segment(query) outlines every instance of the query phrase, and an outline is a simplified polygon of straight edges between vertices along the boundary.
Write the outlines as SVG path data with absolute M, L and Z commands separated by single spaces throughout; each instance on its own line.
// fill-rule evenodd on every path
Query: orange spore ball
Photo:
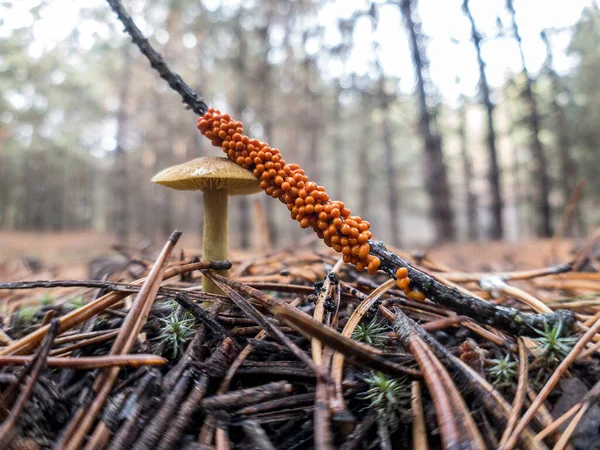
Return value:
M 424 301 L 425 299 L 425 295 L 421 292 L 416 290 L 412 290 L 407 294 L 407 298 L 419 301 Z
M 380 266 L 380 259 L 369 254 L 370 248 L 368 241 L 372 236 L 369 222 L 363 220 L 358 216 L 351 216 L 350 210 L 340 201 L 331 201 L 324 187 L 312 182 L 301 168 L 296 163 L 287 164 L 278 149 L 244 135 L 242 123 L 233 120 L 229 114 L 224 114 L 211 107 L 206 114 L 198 119 L 197 125 L 200 132 L 210 140 L 214 146 L 222 148 L 230 160 L 251 171 L 260 181 L 260 186 L 266 194 L 278 199 L 287 206 L 292 218 L 298 221 L 301 227 L 313 229 L 326 244 L 342 254 L 345 262 L 354 264 L 357 270 L 361 271 L 367 268 L 370 274 L 375 274 Z M 399 270 L 397 274 L 399 288 L 401 283 L 408 294 L 417 297 L 424 295 L 418 291 L 407 289 L 410 282 L 405 272 Z
M 396 275 L 398 279 L 404 278 L 408 276 L 408 269 L 405 268 L 405 267 L 401 267 L 397 270 Z
M 407 289 L 410 284 L 410 278 L 406 277 L 402 277 L 404 278 L 398 278 L 397 281 L 397 286 L 402 290 L 403 290 Z

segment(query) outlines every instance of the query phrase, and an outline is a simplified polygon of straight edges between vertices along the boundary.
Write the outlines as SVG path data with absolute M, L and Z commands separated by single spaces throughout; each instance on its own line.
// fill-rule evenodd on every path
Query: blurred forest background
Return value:
M 565 235 L 581 235 L 600 221 L 600 8 L 595 1 L 469 0 L 310 1 L 306 0 L 126 0 L 123 4 L 166 62 L 212 105 L 243 121 L 248 134 L 281 149 L 287 161 L 299 163 L 313 179 L 371 223 L 375 238 L 406 247 L 427 242 L 531 238 L 552 236 L 580 180 L 588 181 L 582 198 L 564 223 Z M 157 75 L 129 39 L 106 3 L 100 0 L 17 0 L 0 3 L 0 230 L 55 231 L 90 230 L 112 234 L 120 239 L 161 239 L 175 229 L 200 234 L 202 219 L 202 194 L 172 191 L 149 182 L 160 169 L 203 155 L 222 155 L 196 131 L 196 119 Z M 287 209 L 260 193 L 253 197 L 233 198 L 230 207 L 232 246 L 251 247 L 256 229 L 256 211 L 263 208 L 274 245 L 283 246 L 310 234 L 289 219 Z

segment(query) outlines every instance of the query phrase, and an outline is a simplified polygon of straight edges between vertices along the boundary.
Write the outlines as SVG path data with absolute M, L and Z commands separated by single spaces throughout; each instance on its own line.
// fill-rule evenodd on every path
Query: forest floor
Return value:
M 0 242 L 0 442 L 11 442 L 14 448 L 100 448 L 347 448 L 450 448 L 453 441 L 471 448 L 600 448 L 600 407 L 594 403 L 600 392 L 599 335 L 591 335 L 591 344 L 581 338 L 600 316 L 600 279 L 593 242 L 569 240 L 452 244 L 400 253 L 417 267 L 480 298 L 534 315 L 565 308 L 575 313 L 575 326 L 553 327 L 521 335 L 465 317 L 435 303 L 409 299 L 383 274 L 372 277 L 337 262 L 339 256 L 314 241 L 261 255 L 259 251 L 232 252 L 231 281 L 217 280 L 228 296 L 204 294 L 201 290 L 203 265 L 194 261 L 200 243 L 185 233 L 166 261 L 165 279 L 160 272 L 160 246 L 115 247 L 114 237 L 93 233 L 44 234 L 2 232 Z M 399 316 L 421 325 L 404 336 Z M 579 260 L 577 271 L 544 269 Z M 31 280 L 73 280 L 69 283 L 27 284 Z M 491 292 L 485 290 L 488 275 L 495 276 Z M 143 277 L 150 279 L 136 295 Z M 120 372 L 105 369 L 119 365 Z M 357 347 L 356 340 L 369 346 Z

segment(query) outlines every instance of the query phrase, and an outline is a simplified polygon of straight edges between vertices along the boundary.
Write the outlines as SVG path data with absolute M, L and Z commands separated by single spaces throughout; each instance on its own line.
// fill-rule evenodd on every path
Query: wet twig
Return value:
M 279 381 L 262 385 L 252 388 L 244 389 L 210 397 L 204 400 L 202 403 L 203 408 L 210 412 L 214 412 L 220 410 L 230 410 L 242 407 L 250 404 L 257 403 L 276 397 L 286 396 L 292 392 L 292 386 L 288 383 L 284 381 Z
M 200 95 L 190 88 L 180 76 L 171 71 L 159 53 L 155 51 L 131 18 L 122 5 L 119 0 L 106 0 L 125 27 L 125 29 L 139 49 L 148 59 L 151 65 L 168 84 L 175 91 L 181 95 L 184 104 L 188 106 L 199 116 L 203 115 L 209 108 Z
M 454 288 L 449 287 L 439 282 L 435 278 L 416 268 L 396 254 L 387 250 L 381 242 L 370 242 L 372 254 L 380 258 L 381 262 L 380 270 L 395 278 L 395 274 L 398 268 L 405 267 L 408 271 L 408 276 L 414 286 L 433 302 L 450 309 L 459 314 L 468 316 L 480 323 L 484 323 L 509 332 L 516 335 L 523 335 L 527 336 L 536 334 L 535 329 L 542 330 L 545 325 L 551 327 L 558 322 L 562 322 L 564 329 L 573 329 L 575 322 L 575 318 L 572 312 L 567 310 L 558 310 L 553 313 L 543 314 L 526 314 L 516 309 L 496 305 L 465 294 Z

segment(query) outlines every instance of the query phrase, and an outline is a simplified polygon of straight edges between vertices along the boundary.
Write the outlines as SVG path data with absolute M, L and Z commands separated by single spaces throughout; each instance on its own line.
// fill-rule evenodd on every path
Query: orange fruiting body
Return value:
M 324 188 L 309 180 L 304 171 L 296 164 L 286 164 L 277 148 L 271 149 L 268 144 L 244 135 L 242 123 L 234 121 L 228 114 L 223 114 L 211 107 L 206 114 L 198 119 L 198 128 L 202 134 L 210 140 L 214 146 L 222 148 L 228 158 L 242 167 L 251 171 L 260 181 L 260 187 L 269 195 L 286 204 L 291 213 L 291 217 L 299 222 L 302 228 L 312 228 L 327 245 L 342 254 L 345 262 L 354 264 L 358 272 L 368 268 L 369 274 L 375 274 L 380 266 L 380 259 L 369 254 L 370 246 L 367 242 L 372 236 L 369 222 L 351 214 L 341 201 L 331 201 Z M 405 273 L 402 277 L 398 276 L 398 286 L 402 279 L 407 291 L 410 282 Z M 418 294 L 424 295 L 417 291 L 409 291 Z

